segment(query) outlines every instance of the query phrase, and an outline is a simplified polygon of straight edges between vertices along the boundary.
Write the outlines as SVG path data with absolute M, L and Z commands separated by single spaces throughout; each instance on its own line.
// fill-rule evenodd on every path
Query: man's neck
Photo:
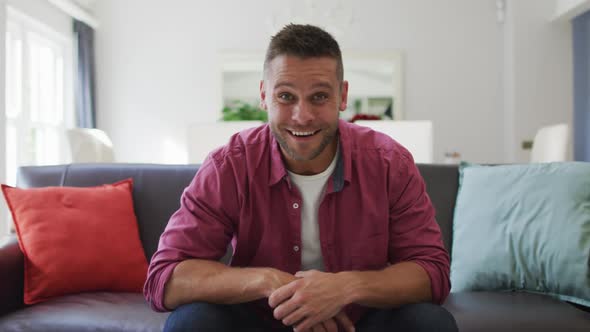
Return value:
M 318 174 L 324 171 L 328 168 L 335 156 L 337 151 L 339 138 L 337 135 L 333 140 L 325 149 L 319 156 L 312 160 L 306 161 L 300 161 L 294 160 L 288 157 L 283 154 L 283 159 L 288 170 L 296 174 L 303 175 L 313 175 Z

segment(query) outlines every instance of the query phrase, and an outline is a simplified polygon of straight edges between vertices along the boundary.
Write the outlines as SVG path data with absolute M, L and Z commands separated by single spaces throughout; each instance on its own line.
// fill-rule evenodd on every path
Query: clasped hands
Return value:
M 271 293 L 268 300 L 275 318 L 282 321 L 284 325 L 293 326 L 295 332 L 338 332 L 338 325 L 348 332 L 354 332 L 354 326 L 342 308 L 349 303 L 346 292 L 346 282 L 342 276 L 332 273 L 327 273 L 314 270 L 298 272 L 293 276 L 285 272 L 274 270 L 279 274 L 275 276 L 277 286 Z

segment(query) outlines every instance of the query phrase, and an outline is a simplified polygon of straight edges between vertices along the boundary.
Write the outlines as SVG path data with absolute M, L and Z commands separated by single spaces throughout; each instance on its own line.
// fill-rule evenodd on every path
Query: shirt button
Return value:
M 295 245 L 293 248 L 294 251 L 297 252 L 298 252 L 300 248 L 298 247 L 300 246 Z
M 293 208 L 295 209 L 299 208 L 299 204 L 297 203 L 293 203 Z

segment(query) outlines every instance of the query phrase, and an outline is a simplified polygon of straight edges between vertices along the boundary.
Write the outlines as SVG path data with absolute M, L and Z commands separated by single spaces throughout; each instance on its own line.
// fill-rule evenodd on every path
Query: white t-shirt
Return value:
M 301 224 L 302 252 L 301 250 L 302 270 L 309 270 L 314 269 L 322 271 L 325 270 L 321 248 L 319 234 L 318 211 L 326 186 L 328 180 L 332 174 L 336 166 L 339 154 L 338 149 L 335 156 L 327 169 L 319 174 L 308 176 L 296 174 L 288 171 L 291 180 L 296 186 L 300 192 L 302 197 Z

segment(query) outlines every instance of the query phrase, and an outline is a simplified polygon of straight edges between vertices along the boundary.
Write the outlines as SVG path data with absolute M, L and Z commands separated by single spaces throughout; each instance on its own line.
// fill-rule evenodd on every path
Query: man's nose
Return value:
M 311 122 L 314 118 L 316 116 L 314 115 L 312 106 L 307 103 L 304 101 L 300 101 L 295 107 L 292 114 L 292 120 L 293 120 L 298 123 L 303 124 L 307 124 Z

